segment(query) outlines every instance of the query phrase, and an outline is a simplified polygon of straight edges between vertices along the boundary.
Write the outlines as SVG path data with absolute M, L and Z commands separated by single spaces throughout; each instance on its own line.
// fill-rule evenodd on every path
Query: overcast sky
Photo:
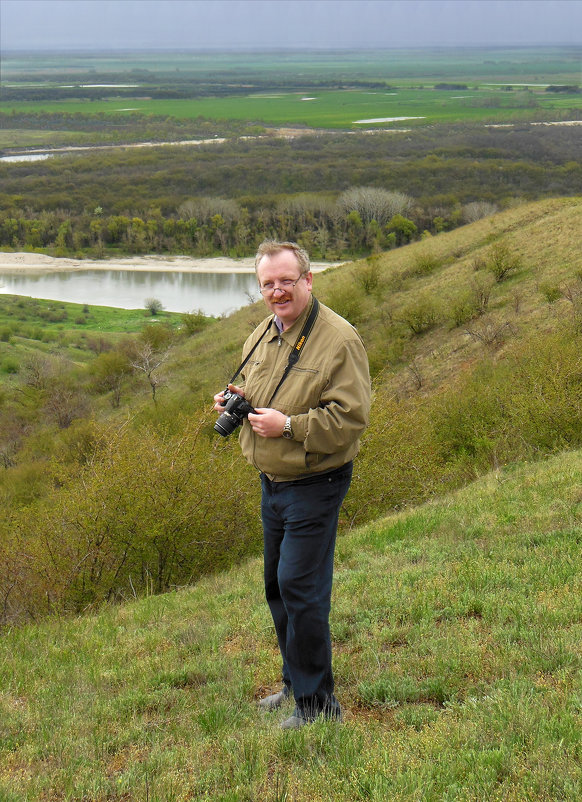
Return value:
M 0 0 L 0 45 L 3 51 L 29 49 L 185 49 L 218 48 L 271 49 L 277 46 L 289 48 L 324 48 L 440 46 L 488 44 L 582 44 L 582 0 Z

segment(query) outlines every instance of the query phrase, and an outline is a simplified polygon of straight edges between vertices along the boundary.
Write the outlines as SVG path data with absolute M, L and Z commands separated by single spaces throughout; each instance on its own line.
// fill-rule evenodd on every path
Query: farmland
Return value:
M 577 90 L 581 58 L 576 48 L 521 49 L 509 50 L 404 50 L 334 53 L 182 54 L 63 56 L 42 54 L 28 59 L 8 54 L 3 60 L 3 110 L 22 115 L 33 112 L 93 115 L 108 114 L 149 115 L 186 120 L 205 119 L 243 122 L 263 126 L 303 126 L 319 129 L 357 130 L 365 126 L 376 128 L 443 123 L 581 119 L 582 95 Z
M 399 127 L 430 123 L 497 122 L 540 120 L 568 117 L 575 111 L 577 118 L 582 117 L 582 94 L 564 96 L 546 92 L 544 88 L 517 88 L 511 91 L 489 86 L 477 89 L 396 89 L 389 91 L 356 90 L 320 91 L 309 93 L 291 92 L 239 95 L 229 97 L 161 100 L 148 98 L 130 99 L 111 98 L 96 100 L 68 100 L 6 103 L 6 109 L 18 112 L 42 111 L 47 113 L 90 114 L 136 113 L 185 119 L 208 118 L 247 121 L 254 124 L 273 126 L 298 126 L 339 129 Z

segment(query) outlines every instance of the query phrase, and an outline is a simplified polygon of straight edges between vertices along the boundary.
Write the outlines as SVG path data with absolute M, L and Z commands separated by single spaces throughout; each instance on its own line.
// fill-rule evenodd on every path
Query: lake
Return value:
M 161 301 L 165 310 L 175 312 L 190 312 L 200 310 L 207 315 L 218 316 L 227 314 L 249 303 L 249 295 L 255 300 L 260 299 L 255 273 L 209 273 L 195 272 L 132 270 L 112 270 L 94 269 L 67 271 L 48 271 L 28 269 L 24 271 L 0 272 L 0 293 L 11 294 L 68 302 L 132 309 L 144 307 L 145 298 L 155 298 Z

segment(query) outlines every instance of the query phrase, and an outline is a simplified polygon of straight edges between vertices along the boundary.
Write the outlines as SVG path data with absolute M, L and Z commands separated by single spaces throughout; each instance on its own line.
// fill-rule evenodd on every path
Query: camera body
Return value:
M 255 413 L 254 409 L 243 396 L 237 393 L 232 393 L 227 389 L 224 393 L 224 411 L 215 422 L 214 426 L 214 430 L 224 437 L 230 435 L 242 422 L 247 417 L 249 413 Z

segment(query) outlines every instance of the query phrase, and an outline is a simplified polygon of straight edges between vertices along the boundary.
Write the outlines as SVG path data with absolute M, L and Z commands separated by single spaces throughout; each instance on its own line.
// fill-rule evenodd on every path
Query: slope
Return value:
M 0 647 L 1 696 L 0 797 L 4 800 L 279 800 L 475 800 L 561 800 L 578 798 L 582 790 L 581 587 L 582 452 L 572 451 L 534 465 L 515 465 L 490 473 L 460 491 L 345 534 L 339 540 L 332 617 L 337 692 L 345 708 L 345 725 L 318 723 L 300 732 L 280 732 L 277 714 L 260 716 L 254 700 L 278 683 L 279 668 L 274 636 L 262 595 L 260 561 L 255 559 L 185 590 L 102 609 L 98 614 L 72 620 L 58 619 L 5 632 Z

